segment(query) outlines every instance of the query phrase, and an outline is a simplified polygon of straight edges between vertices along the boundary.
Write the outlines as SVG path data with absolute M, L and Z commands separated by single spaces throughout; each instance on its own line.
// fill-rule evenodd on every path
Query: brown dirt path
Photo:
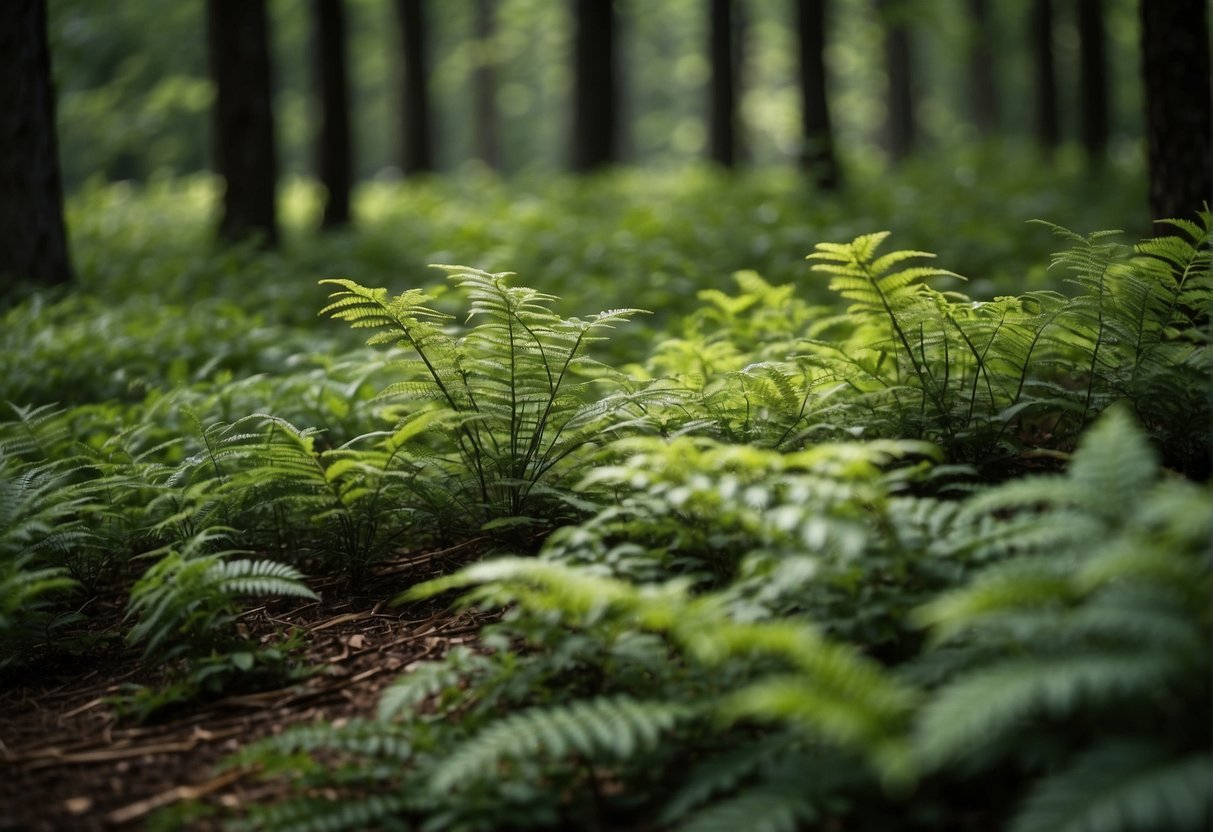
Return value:
M 438 602 L 393 609 L 382 602 L 401 588 L 398 579 L 391 588 L 343 597 L 331 590 L 334 600 L 294 607 L 273 605 L 250 611 L 241 620 L 253 635 L 269 638 L 287 628 L 302 628 L 307 646 L 304 663 L 319 667 L 319 672 L 290 687 L 227 697 L 192 708 L 160 724 L 140 725 L 121 722 L 108 700 L 126 682 L 144 682 L 155 675 L 128 653 L 81 660 L 42 677 L 0 687 L 0 831 L 47 832 L 54 830 L 141 830 L 154 810 L 188 799 L 203 799 L 233 808 L 264 795 L 265 786 L 237 770 L 215 774 L 214 764 L 246 744 L 295 724 L 373 716 L 380 690 L 417 661 L 440 657 L 450 646 L 474 640 L 486 617 L 472 611 L 454 613 Z M 416 559 L 381 569 L 378 583 L 416 563 Z

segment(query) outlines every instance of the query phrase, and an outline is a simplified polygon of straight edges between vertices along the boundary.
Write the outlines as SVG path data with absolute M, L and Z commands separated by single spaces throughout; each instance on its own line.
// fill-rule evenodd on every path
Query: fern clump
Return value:
M 928 700 L 919 720 L 917 750 L 926 767 L 1011 765 L 1036 777 L 1011 828 L 1023 832 L 1059 829 L 1205 829 L 1212 792 L 1213 766 L 1205 737 L 1191 731 L 1191 714 L 1207 712 L 1211 702 L 1211 541 L 1213 521 L 1208 489 L 1162 476 L 1146 439 L 1123 410 L 1113 410 L 1086 435 L 1065 476 L 1019 480 L 972 499 L 958 536 L 987 536 L 989 522 L 1017 525 L 1026 514 L 1034 525 L 1061 527 L 1079 520 L 1083 535 L 1068 535 L 1059 550 L 1052 539 L 1028 540 L 1013 556 L 988 567 L 969 584 L 941 595 L 916 613 L 938 644 L 961 648 L 950 676 Z M 1031 751 L 1053 747 L 1047 767 Z
M 241 677 L 250 678 L 255 668 L 280 676 L 285 669 L 287 654 L 279 647 L 262 647 L 248 638 L 239 636 L 235 624 L 243 608 L 239 600 L 242 596 L 270 596 L 318 599 L 293 567 L 271 561 L 233 558 L 237 550 L 215 550 L 215 545 L 225 537 L 226 529 L 205 529 L 180 545 L 149 554 L 157 559 L 132 588 L 126 617 L 136 620 L 127 635 L 128 643 L 142 645 L 145 663 L 169 667 L 169 679 L 161 689 L 136 688 L 119 706 L 146 716 L 167 705 L 224 690 Z
M 417 288 L 391 298 L 385 289 L 369 289 L 346 279 L 324 281 L 339 287 L 321 314 L 330 314 L 354 327 L 377 330 L 367 343 L 395 345 L 409 356 L 397 365 L 405 378 L 386 388 L 380 396 L 404 403 L 404 418 L 422 418 L 428 407 L 439 416 L 430 421 L 421 447 L 449 508 L 448 521 L 458 514 L 484 522 L 523 522 L 542 503 L 552 509 L 546 493 L 576 470 L 574 457 L 584 449 L 618 433 L 630 421 L 629 408 L 637 399 L 627 391 L 626 376 L 589 356 L 589 349 L 614 327 L 640 310 L 615 308 L 587 319 L 563 318 L 550 310 L 554 297 L 529 288 L 509 286 L 507 273 L 492 274 L 460 266 L 441 266 L 451 280 L 471 301 L 468 317 L 479 322 L 457 338 L 446 330 L 451 318 L 428 305 L 434 298 Z M 604 386 L 619 391 L 603 395 Z

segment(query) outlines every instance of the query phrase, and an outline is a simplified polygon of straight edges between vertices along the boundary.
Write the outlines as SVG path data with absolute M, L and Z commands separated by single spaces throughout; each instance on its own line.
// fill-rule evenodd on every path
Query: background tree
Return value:
M 428 73 L 426 6 L 424 0 L 397 0 L 396 5 L 402 44 L 401 169 L 406 176 L 434 171 L 435 167 L 432 147 Z
M 1109 105 L 1105 26 L 1102 0 L 1077 0 L 1077 28 L 1079 40 L 1080 64 L 1080 94 L 1081 138 L 1089 159 L 1097 163 L 1105 158 L 1109 135 Z
M 1033 56 L 1034 76 L 1034 97 L 1033 126 L 1036 139 L 1042 147 L 1051 150 L 1059 144 L 1061 135 L 1055 62 L 1053 44 L 1053 0 L 1032 0 L 1029 37 Z
M 1140 0 L 1142 70 L 1144 79 L 1149 173 L 1149 196 L 1150 216 L 1155 219 L 1188 217 L 1208 203 L 1213 203 L 1213 133 L 1207 0 Z
M 880 5 L 885 29 L 884 50 L 888 81 L 886 135 L 887 147 L 891 158 L 896 161 L 906 158 L 912 153 L 917 142 L 917 128 L 914 95 L 914 75 L 912 47 L 906 9 L 902 0 L 881 0 Z
M 709 155 L 713 161 L 727 168 L 733 167 L 736 161 L 736 95 L 737 87 L 736 34 L 732 0 L 709 0 L 709 61 L 711 69 L 709 121 Z
M 216 170 L 225 180 L 223 212 L 219 230 L 222 238 L 235 241 L 259 235 L 265 245 L 276 245 L 278 236 L 275 203 L 277 172 L 271 99 L 271 73 L 267 42 L 266 0 L 207 0 L 207 34 L 210 69 L 215 85 L 213 144 Z
M 799 58 L 803 144 L 801 165 L 818 187 L 825 190 L 833 190 L 839 187 L 841 177 L 835 151 L 826 84 L 825 50 L 827 17 L 827 0 L 795 0 L 797 8 L 797 41 L 799 45 Z
M 494 0 L 475 0 L 473 11 L 474 17 L 474 35 L 478 49 L 477 61 L 472 81 L 475 117 L 475 152 L 478 159 L 490 168 L 497 168 L 500 164 L 499 135 L 496 103 L 497 93 L 497 83 L 494 48 L 495 17 L 496 13 Z
M 31 280 L 46 283 L 66 283 L 72 276 L 67 248 L 55 121 L 55 105 L 47 33 L 46 0 L 8 0 L 0 4 L 0 109 L 0 282 L 0 291 L 8 280 Z
M 571 167 L 575 172 L 588 172 L 618 161 L 618 147 L 616 133 L 616 116 L 618 105 L 615 60 L 615 13 L 612 0 L 574 0 L 574 69 L 573 118 Z
M 314 48 L 316 83 L 319 107 L 319 125 L 316 151 L 318 176 L 327 193 L 322 222 L 324 228 L 343 226 L 350 221 L 350 193 L 352 186 L 351 136 L 346 65 L 346 26 L 342 0 L 313 0 Z
M 999 128 L 1000 114 L 1000 99 L 993 58 L 996 52 L 996 38 L 988 0 L 968 0 L 970 32 L 968 55 L 969 91 L 973 120 L 980 134 L 987 138 L 996 134 Z

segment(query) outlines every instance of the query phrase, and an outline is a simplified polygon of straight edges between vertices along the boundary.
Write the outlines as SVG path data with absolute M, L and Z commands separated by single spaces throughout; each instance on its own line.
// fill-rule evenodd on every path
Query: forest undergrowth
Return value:
M 457 604 L 493 621 L 436 660 L 415 662 L 359 718 L 293 727 L 243 748 L 220 767 L 270 797 L 234 807 L 188 800 L 158 817 L 162 828 L 216 822 L 237 829 L 818 829 L 1207 830 L 1213 763 L 1209 753 L 1211 556 L 1210 215 L 1167 223 L 1159 237 L 992 220 L 978 235 L 922 211 L 903 233 L 898 204 L 805 206 L 804 195 L 759 179 L 729 184 L 704 174 L 677 180 L 658 211 L 642 183 L 607 177 L 580 191 L 561 179 L 529 191 L 484 183 L 477 214 L 439 184 L 419 187 L 412 210 L 444 213 L 452 231 L 427 238 L 384 207 L 384 225 L 273 256 L 245 249 L 198 257 L 196 239 L 155 244 L 157 229 L 125 218 L 193 188 L 204 203 L 205 183 L 174 183 L 140 196 L 98 188 L 74 206 L 78 233 L 113 248 L 84 246 L 82 292 L 28 297 L 3 312 L 0 444 L 0 671 L 16 686 L 85 652 L 138 657 L 162 677 L 112 698 L 116 719 L 157 721 L 235 690 L 287 688 L 304 674 L 302 633 L 254 638 L 240 617 L 267 598 L 314 599 L 322 575 L 326 594 L 361 591 L 382 564 L 474 541 L 485 557 L 443 575 L 402 573 L 381 602 Z M 123 626 L 99 630 L 87 600 L 122 598 Z M 412 258 L 458 263 L 462 251 L 482 260 L 423 272 Z

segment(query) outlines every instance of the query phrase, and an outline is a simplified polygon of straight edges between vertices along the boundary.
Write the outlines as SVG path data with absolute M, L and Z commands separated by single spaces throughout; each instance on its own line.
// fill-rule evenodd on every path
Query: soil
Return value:
M 296 724 L 373 716 L 380 691 L 417 661 L 442 656 L 450 646 L 475 640 L 487 617 L 473 610 L 455 612 L 439 601 L 394 608 L 385 602 L 407 586 L 453 567 L 444 551 L 383 564 L 361 590 L 353 594 L 336 579 L 319 588 L 322 602 L 272 604 L 248 611 L 240 621 L 252 636 L 267 639 L 292 628 L 303 630 L 306 647 L 301 662 L 318 670 L 301 681 L 277 689 L 231 695 L 179 711 L 157 723 L 141 725 L 121 718 L 110 700 L 126 684 L 155 682 L 158 672 L 141 664 L 136 653 L 113 648 L 41 668 L 0 685 L 0 831 L 42 832 L 53 830 L 142 830 L 155 811 L 183 800 L 199 800 L 231 809 L 267 796 L 266 786 L 241 769 L 216 772 L 214 765 L 246 744 Z M 120 606 L 113 603 L 112 632 L 121 633 Z M 212 829 L 212 821 L 201 821 L 194 829 Z M 472 553 L 461 547 L 459 560 Z

